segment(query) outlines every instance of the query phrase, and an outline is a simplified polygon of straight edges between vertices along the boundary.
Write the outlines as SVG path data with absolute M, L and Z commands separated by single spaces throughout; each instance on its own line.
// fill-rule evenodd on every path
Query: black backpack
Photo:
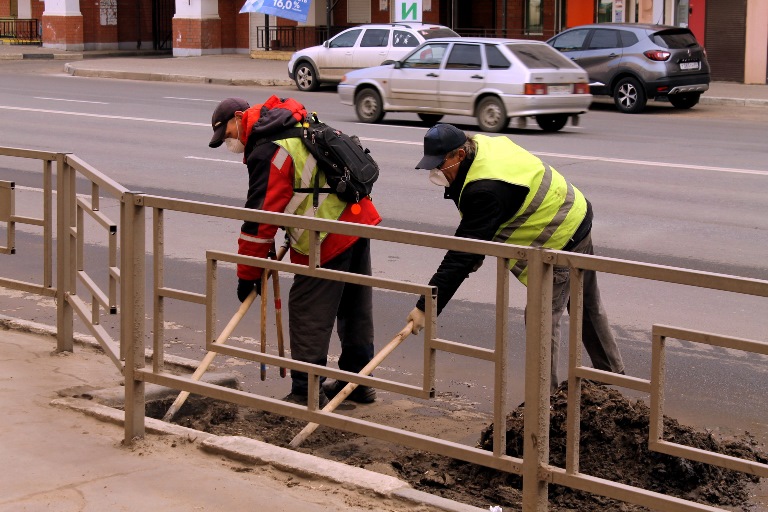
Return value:
M 363 148 L 357 136 L 350 136 L 320 121 L 314 112 L 305 118 L 301 127 L 294 127 L 258 141 L 257 145 L 285 138 L 299 137 L 317 161 L 319 168 L 325 175 L 328 188 L 319 188 L 319 173 L 315 177 L 315 185 L 311 188 L 296 188 L 296 192 L 314 192 L 314 204 L 317 206 L 319 192 L 333 192 L 343 201 L 356 203 L 370 194 L 374 183 L 380 174 L 378 166 L 367 148 Z

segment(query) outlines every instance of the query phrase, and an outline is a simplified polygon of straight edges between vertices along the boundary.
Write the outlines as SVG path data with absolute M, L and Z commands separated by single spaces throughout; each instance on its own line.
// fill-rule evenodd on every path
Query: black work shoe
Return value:
M 368 386 L 358 385 L 345 399 L 364 404 L 375 402 L 376 398 L 376 390 L 373 388 Z M 345 382 L 329 379 L 323 383 L 322 388 L 325 394 L 328 398 L 332 399 L 348 384 Z
M 281 400 L 288 402 L 300 405 L 307 406 L 308 399 L 308 395 L 291 392 Z M 329 402 L 329 400 L 325 393 L 320 389 L 319 400 L 319 408 L 321 409 L 325 407 Z

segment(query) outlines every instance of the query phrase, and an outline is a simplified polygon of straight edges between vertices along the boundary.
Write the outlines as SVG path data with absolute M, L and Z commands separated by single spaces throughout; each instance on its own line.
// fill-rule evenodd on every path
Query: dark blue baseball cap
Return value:
M 450 124 L 441 123 L 435 125 L 427 131 L 424 137 L 424 156 L 418 163 L 415 168 L 418 169 L 433 169 L 439 166 L 443 161 L 448 153 L 460 147 L 466 142 L 467 138 L 466 134 L 461 130 Z

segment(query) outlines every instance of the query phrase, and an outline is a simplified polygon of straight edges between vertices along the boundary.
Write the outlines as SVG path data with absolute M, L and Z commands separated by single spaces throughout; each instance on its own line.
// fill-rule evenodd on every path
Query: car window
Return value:
M 482 66 L 481 54 L 479 45 L 461 44 L 455 44 L 451 51 L 445 66 L 446 69 L 480 69 Z
M 460 35 L 455 32 L 447 27 L 442 27 L 438 28 L 431 28 L 421 29 L 417 32 L 426 40 L 435 38 L 450 37 L 456 37 Z
M 651 38 L 654 42 L 660 46 L 671 49 L 683 49 L 697 46 L 698 44 L 693 33 L 686 29 L 672 29 L 654 33 Z
M 386 47 L 388 44 L 390 29 L 367 29 L 364 34 L 359 47 Z
M 415 47 L 419 45 L 419 41 L 417 37 L 412 33 L 400 30 L 395 30 L 393 40 L 393 47 Z
M 340 34 L 330 41 L 329 48 L 342 48 L 353 47 L 360 34 L 363 30 L 357 29 L 355 30 L 351 30 Z
M 593 50 L 598 49 L 618 48 L 620 45 L 618 31 L 614 30 L 596 29 L 593 34 L 587 49 Z
M 419 48 L 403 61 L 402 68 L 418 68 L 435 69 L 439 68 L 441 62 L 445 54 L 448 44 L 446 43 L 436 43 L 432 44 L 426 44 Z
M 619 30 L 621 42 L 621 47 L 625 47 L 624 48 L 632 46 L 638 43 L 639 40 L 636 34 L 630 31 L 622 30 L 620 32 Z
M 578 68 L 578 66 L 562 54 L 547 45 L 539 44 L 508 44 L 507 47 L 525 66 L 532 69 L 553 68 L 557 69 L 566 68 Z
M 551 44 L 556 49 L 563 52 L 579 50 L 583 47 L 585 40 L 589 32 L 589 29 L 576 29 L 564 33 L 557 37 Z
M 486 45 L 486 58 L 488 65 L 488 69 L 507 69 L 512 65 L 509 61 L 501 52 L 496 46 L 490 45 Z

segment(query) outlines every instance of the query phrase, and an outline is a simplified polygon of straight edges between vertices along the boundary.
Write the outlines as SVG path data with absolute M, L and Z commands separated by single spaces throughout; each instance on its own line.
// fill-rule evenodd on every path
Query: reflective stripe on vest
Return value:
M 313 193 L 295 192 L 284 211 L 290 214 L 334 220 L 338 220 L 346 207 L 347 203 L 339 199 L 336 194 L 318 193 L 318 206 L 316 210 L 313 205 Z M 296 138 L 289 138 L 273 141 L 281 147 L 275 158 L 286 158 L 279 152 L 286 152 L 293 160 L 295 170 L 293 188 L 313 188 L 315 173 L 318 172 L 316 159 L 311 155 L 300 139 Z M 305 255 L 309 255 L 309 233 L 302 229 L 288 227 L 287 231 L 291 242 L 291 247 L 299 253 Z M 325 175 L 321 173 L 319 179 L 319 187 L 326 187 Z M 323 231 L 319 235 L 319 241 L 324 240 L 328 233 Z
M 468 172 L 464 187 L 471 182 L 484 179 L 497 180 L 527 188 L 528 192 L 522 206 L 514 216 L 500 226 L 493 238 L 496 242 L 525 246 L 561 249 L 565 246 L 576 231 L 586 215 L 586 200 L 581 192 L 550 166 L 545 166 L 542 161 L 505 137 L 492 137 L 477 135 L 472 138 L 477 142 L 476 156 Z M 510 259 L 509 268 L 523 284 L 527 284 L 527 262 Z

